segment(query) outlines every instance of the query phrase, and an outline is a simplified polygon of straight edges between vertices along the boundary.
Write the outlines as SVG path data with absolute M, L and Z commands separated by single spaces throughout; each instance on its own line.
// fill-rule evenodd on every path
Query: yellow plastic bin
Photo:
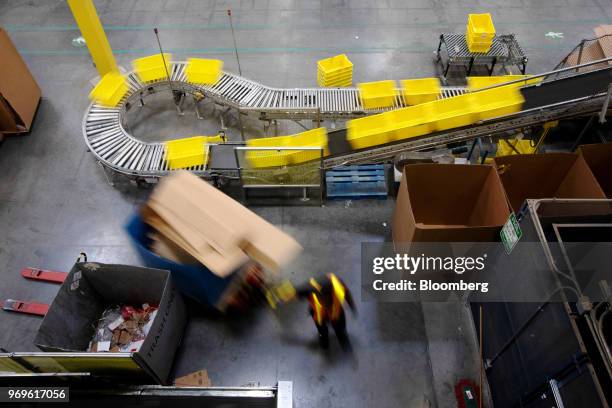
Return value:
M 473 95 L 469 93 L 462 95 L 439 100 L 431 103 L 433 105 L 435 118 L 435 128 L 438 130 L 445 130 L 468 125 L 474 123 L 478 120 L 478 116 L 474 110 L 473 101 Z
M 292 136 L 277 136 L 275 137 L 268 137 L 251 139 L 247 140 L 246 145 L 252 147 L 283 147 L 288 145 Z
M 392 124 L 393 136 L 394 140 L 400 140 L 424 135 L 434 131 L 434 112 L 433 103 L 425 103 L 405 108 L 399 109 L 386 113 Z
M 206 147 L 206 142 L 207 138 L 204 136 L 197 136 L 195 137 L 180 139 L 165 142 L 166 150 L 166 160 L 170 169 L 175 169 L 186 168 L 206 164 L 207 160 Z
M 473 101 L 479 120 L 484 120 L 519 112 L 524 102 L 524 98 L 519 90 L 519 86 L 513 85 L 508 85 L 487 90 L 479 91 L 473 93 L 474 98 Z
M 395 81 L 389 80 L 381 81 L 357 84 L 364 109 L 374 109 L 394 106 L 397 94 L 397 91 Z
M 187 64 L 185 72 L 188 81 L 196 84 L 213 85 L 217 83 L 221 77 L 223 66 L 223 61 L 214 59 L 188 58 Z
M 118 104 L 128 91 L 128 87 L 127 82 L 124 76 L 117 72 L 110 72 L 105 75 L 101 79 L 91 92 L 89 96 L 91 100 L 102 105 L 110 107 L 114 107 Z
M 382 113 L 348 121 L 347 124 L 347 140 L 354 149 L 360 149 L 387 143 L 394 140 L 391 120 L 387 113 Z
M 438 78 L 422 78 L 420 79 L 412 79 L 400 81 L 404 103 L 408 105 L 415 105 L 428 102 L 436 101 L 441 91 L 441 86 Z
M 514 139 L 499 139 L 497 142 L 497 148 L 496 157 L 501 156 L 513 155 L 520 154 L 531 154 L 535 153 L 535 145 L 533 141 L 525 139 L 520 139 L 522 140 L 512 138 Z
M 168 73 L 171 73 L 171 63 L 172 55 L 168 53 L 164 53 L 162 59 L 162 54 L 157 54 L 137 59 L 132 62 L 133 67 L 140 80 L 144 82 L 148 82 L 168 79 Z M 164 68 L 164 59 L 166 64 Z
M 284 150 L 266 150 L 262 151 L 247 151 L 245 156 L 250 165 L 255 168 L 274 167 L 278 167 L 285 166 L 289 164 L 289 157 L 290 151 Z
M 467 28 L 469 33 L 473 35 L 474 39 L 481 40 L 492 40 L 495 35 L 495 29 L 490 13 L 483 13 L 481 14 L 469 14 Z
M 319 147 L 323 148 L 323 156 L 329 155 L 327 130 L 322 127 L 303 132 L 302 132 L 292 137 L 291 142 L 291 146 L 302 147 Z M 296 164 L 318 159 L 322 156 L 320 150 L 300 150 L 291 152 L 289 162 Z
M 318 72 L 325 76 L 330 76 L 334 74 L 342 73 L 350 71 L 352 72 L 353 64 L 344 53 L 333 57 L 328 58 L 318 61 L 317 65 L 318 69 Z

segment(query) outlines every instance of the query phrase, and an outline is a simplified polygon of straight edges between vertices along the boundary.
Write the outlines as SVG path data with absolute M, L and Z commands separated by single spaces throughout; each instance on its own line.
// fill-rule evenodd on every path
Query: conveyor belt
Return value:
M 391 158 L 402 151 L 419 149 L 471 138 L 551 120 L 597 111 L 601 106 L 601 101 L 592 99 L 595 95 L 602 99 L 608 83 L 612 82 L 612 67 L 579 75 L 524 88 L 522 92 L 526 100 L 523 111 L 511 116 L 488 121 L 467 127 L 355 152 L 351 150 L 344 131 L 330 132 L 330 156 L 324 160 L 325 167 L 360 161 L 378 161 Z M 358 90 L 354 88 L 321 88 L 287 89 L 271 88 L 229 73 L 224 73 L 215 86 L 197 86 L 186 82 L 184 62 L 172 64 L 171 79 L 173 88 L 192 94 L 200 92 L 222 105 L 234 107 L 242 112 L 254 113 L 264 120 L 273 116 L 292 119 L 350 118 L 377 112 L 364 110 L 358 97 Z M 83 133 L 88 147 L 103 166 L 128 175 L 145 178 L 162 176 L 170 171 L 165 160 L 165 147 L 163 143 L 148 143 L 137 140 L 126 131 L 122 122 L 127 110 L 131 109 L 142 96 L 162 90 L 169 90 L 168 81 L 142 83 L 133 72 L 128 75 L 129 91 L 117 108 L 109 108 L 92 103 L 87 111 L 83 121 Z M 204 176 L 214 172 L 235 174 L 237 167 L 229 147 L 211 146 L 209 167 L 197 166 L 189 169 L 197 174 Z M 440 98 L 450 97 L 464 93 L 465 89 L 457 87 L 444 87 Z M 403 107 L 402 100 L 398 97 L 393 108 Z

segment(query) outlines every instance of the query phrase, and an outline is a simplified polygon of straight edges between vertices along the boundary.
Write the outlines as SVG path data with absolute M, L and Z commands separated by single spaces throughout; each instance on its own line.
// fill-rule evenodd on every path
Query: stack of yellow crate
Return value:
M 495 30 L 490 13 L 485 13 L 483 14 L 469 14 L 466 35 L 466 39 L 469 51 L 473 53 L 486 53 L 490 50 L 495 34 Z
M 336 56 L 318 61 L 317 65 L 318 69 L 317 80 L 319 86 L 324 87 L 349 87 L 352 83 L 353 67 L 352 63 L 344 53 Z

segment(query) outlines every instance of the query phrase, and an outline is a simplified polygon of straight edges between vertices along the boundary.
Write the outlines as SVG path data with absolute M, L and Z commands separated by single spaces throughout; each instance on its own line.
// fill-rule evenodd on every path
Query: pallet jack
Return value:
M 7 299 L 2 302 L 2 309 L 6 311 L 34 315 L 44 317 L 49 309 L 49 304 L 32 301 L 27 301 L 12 299 Z M 56 284 L 62 284 L 65 280 L 69 272 L 67 272 L 48 270 L 37 268 L 27 267 L 22 269 L 20 273 L 23 278 L 30 280 L 39 281 Z M 87 262 L 87 255 L 81 252 L 76 262 Z

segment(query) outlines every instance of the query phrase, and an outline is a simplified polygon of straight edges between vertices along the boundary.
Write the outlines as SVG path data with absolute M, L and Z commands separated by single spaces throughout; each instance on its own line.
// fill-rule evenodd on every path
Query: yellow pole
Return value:
M 113 71 L 118 72 L 118 68 L 111 49 L 110 45 L 106 36 L 92 0 L 66 0 L 73 14 L 75 20 L 80 29 L 81 33 L 85 40 L 94 64 L 98 71 L 101 77 L 108 73 Z

